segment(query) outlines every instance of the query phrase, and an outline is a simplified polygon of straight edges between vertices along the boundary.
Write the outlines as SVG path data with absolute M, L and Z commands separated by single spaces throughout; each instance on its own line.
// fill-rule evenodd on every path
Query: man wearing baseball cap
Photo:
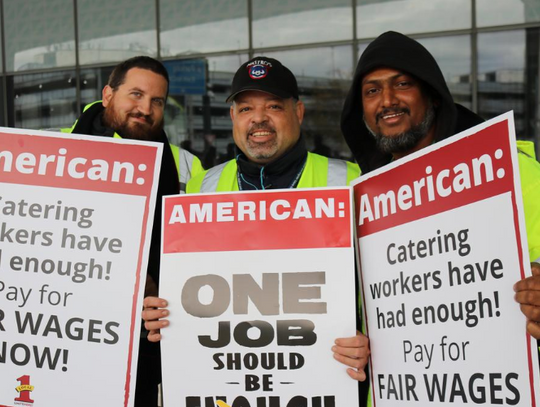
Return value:
M 227 192 L 243 190 L 260 190 L 284 188 L 305 188 L 346 185 L 361 174 L 358 165 L 341 160 L 332 159 L 308 152 L 300 128 L 304 114 L 304 104 L 300 101 L 296 79 L 290 70 L 274 59 L 261 56 L 252 59 L 241 66 L 234 76 L 231 94 L 226 101 L 233 102 L 230 109 L 234 141 L 240 152 L 236 158 L 213 168 L 191 179 L 187 187 L 187 193 L 206 192 Z M 368 338 L 359 334 L 354 337 L 337 339 L 332 349 L 337 360 L 348 366 L 347 373 L 355 380 L 364 381 L 366 377 L 364 370 L 369 355 Z M 144 301 L 143 319 L 149 332 L 148 340 L 157 342 L 161 339 L 160 330 L 169 325 L 168 318 L 167 300 L 148 296 Z
M 291 71 L 275 59 L 261 56 L 249 60 L 240 67 L 234 76 L 231 94 L 226 101 L 231 102 L 230 114 L 233 125 L 233 137 L 240 154 L 234 159 L 213 168 L 192 179 L 187 186 L 187 193 L 247 190 L 259 190 L 283 188 L 302 188 L 346 185 L 360 174 L 359 167 L 355 164 L 341 160 L 332 159 L 308 152 L 300 128 L 304 115 L 304 104 L 300 101 L 296 78 Z

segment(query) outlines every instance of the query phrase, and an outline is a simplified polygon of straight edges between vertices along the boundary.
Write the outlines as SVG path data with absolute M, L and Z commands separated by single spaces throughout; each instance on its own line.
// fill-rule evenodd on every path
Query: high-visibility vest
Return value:
M 535 148 L 533 143 L 529 141 L 517 141 L 518 152 L 518 162 L 519 166 L 524 212 L 530 260 L 535 261 L 540 261 L 540 212 L 539 208 L 540 202 L 540 165 L 535 157 Z
M 320 155 L 308 152 L 306 163 L 298 183 L 297 188 L 307 188 L 333 186 L 344 186 L 349 184 L 349 182 L 360 175 L 360 168 L 355 164 L 342 160 L 328 158 Z M 189 182 L 187 188 L 187 193 L 230 192 L 239 190 L 237 175 L 238 169 L 236 160 L 231 160 L 214 167 L 192 178 Z
M 193 177 L 203 172 L 204 170 L 200 161 L 196 156 L 191 153 L 172 144 L 169 144 L 176 164 L 180 185 L 180 192 L 185 193 L 188 181 Z M 71 128 L 51 129 L 46 129 L 50 131 L 59 131 L 65 133 L 72 133 L 78 121 L 76 121 Z M 102 101 L 96 101 L 85 106 L 83 113 L 91 106 Z M 112 137 L 121 139 L 122 137 L 116 133 Z
M 169 144 L 172 151 L 173 155 L 178 171 L 179 178 L 180 184 L 180 189 L 181 193 L 185 193 L 187 188 L 188 181 L 193 177 L 205 171 L 198 157 L 187 151 L 178 147 L 177 145 Z

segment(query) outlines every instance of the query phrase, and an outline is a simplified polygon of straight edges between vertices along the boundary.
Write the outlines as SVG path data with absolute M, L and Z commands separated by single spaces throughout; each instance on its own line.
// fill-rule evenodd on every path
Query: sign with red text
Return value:
M 133 406 L 140 327 L 140 316 L 162 149 L 162 145 L 107 138 L 0 128 L 0 406 Z
M 361 178 L 354 186 L 365 320 L 371 348 L 372 403 L 376 407 L 419 405 L 425 406 L 474 405 L 488 406 L 503 405 L 536 406 L 538 401 L 538 349 L 535 341 L 526 334 L 525 319 L 514 299 L 513 285 L 530 273 L 522 206 L 517 151 L 512 113 L 508 113 L 388 165 Z
M 170 326 L 162 330 L 162 360 L 164 404 L 184 407 L 213 406 L 220 400 L 229 405 L 258 406 L 310 405 L 324 407 L 343 407 L 358 405 L 357 383 L 346 374 L 346 367 L 334 359 L 331 349 L 336 338 L 355 336 L 356 305 L 353 244 L 352 193 L 350 188 L 304 189 L 185 195 L 165 198 L 163 213 L 163 247 L 161 265 L 160 296 L 169 302 Z

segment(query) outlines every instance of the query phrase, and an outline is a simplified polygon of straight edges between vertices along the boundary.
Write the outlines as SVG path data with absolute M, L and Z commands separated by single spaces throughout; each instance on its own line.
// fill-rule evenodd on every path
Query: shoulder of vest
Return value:
M 518 150 L 518 152 L 527 156 L 531 158 L 536 159 L 535 145 L 532 141 L 518 140 L 516 142 Z
M 230 160 L 223 163 L 217 165 L 205 171 L 205 178 L 210 178 L 215 176 L 219 177 L 225 168 L 233 163 L 235 163 L 234 164 L 236 168 L 236 160 Z
M 188 181 L 187 188 L 187 193 L 211 192 L 202 190 L 203 182 L 209 178 L 219 177 L 223 168 L 227 163 L 220 164 L 209 169 L 210 170 L 205 170 L 195 175 Z

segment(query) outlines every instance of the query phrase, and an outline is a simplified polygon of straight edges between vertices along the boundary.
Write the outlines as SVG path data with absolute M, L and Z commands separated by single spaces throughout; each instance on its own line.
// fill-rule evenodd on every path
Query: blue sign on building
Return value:
M 164 61 L 163 63 L 168 72 L 170 81 L 169 90 L 169 94 L 177 94 L 204 95 L 206 92 L 206 63 L 204 59 L 193 59 L 191 60 L 186 60 Z

